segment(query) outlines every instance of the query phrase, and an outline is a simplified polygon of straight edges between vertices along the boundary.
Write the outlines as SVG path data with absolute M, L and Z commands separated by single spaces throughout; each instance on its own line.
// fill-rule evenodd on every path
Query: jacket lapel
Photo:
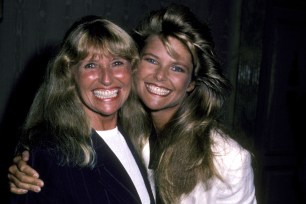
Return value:
M 119 125 L 118 124 L 118 128 L 120 132 L 121 132 L 127 143 L 136 161 L 137 165 L 138 165 L 140 170 L 145 184 L 150 197 L 151 203 L 155 203 L 155 200 L 152 191 L 150 183 L 148 179 L 147 169 L 146 168 L 139 156 L 130 139 L 127 135 L 123 130 L 121 126 Z
M 96 165 L 94 169 L 98 174 L 100 181 L 101 185 L 120 200 L 122 200 L 122 203 L 126 203 L 129 201 L 132 203 L 141 203 L 140 198 L 134 185 L 128 174 L 123 166 L 119 160 L 108 146 L 100 136 L 94 131 L 93 132 L 92 137 L 93 145 L 97 155 L 97 161 Z

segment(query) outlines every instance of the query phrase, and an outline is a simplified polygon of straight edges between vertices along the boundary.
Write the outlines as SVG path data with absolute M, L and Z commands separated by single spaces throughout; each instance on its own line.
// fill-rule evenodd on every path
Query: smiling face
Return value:
M 114 56 L 109 54 L 110 55 L 90 55 L 76 64 L 74 68 L 75 80 L 77 85 L 77 89 L 82 102 L 83 102 L 85 111 L 89 117 L 93 126 L 98 123 L 96 120 L 99 118 L 112 118 L 114 124 L 116 125 L 117 113 L 128 97 L 131 87 L 131 66 L 130 62 L 123 58 Z M 102 129 L 100 127 L 93 127 L 96 129 Z
M 174 52 L 170 55 L 163 43 L 158 36 L 155 35 L 150 37 L 146 40 L 146 44 L 141 53 L 141 58 L 136 77 L 138 95 L 144 103 L 152 112 L 152 114 L 157 114 L 161 117 L 166 118 L 170 118 L 176 111 L 179 107 L 182 101 L 188 92 L 192 91 L 194 87 L 194 83 L 191 82 L 193 66 L 192 61 L 192 57 L 188 49 L 178 40 L 172 37 L 168 39 L 170 46 Z

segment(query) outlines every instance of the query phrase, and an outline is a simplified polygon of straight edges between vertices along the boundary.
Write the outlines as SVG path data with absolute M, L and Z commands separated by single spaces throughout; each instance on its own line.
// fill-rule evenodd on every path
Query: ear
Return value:
M 193 82 L 190 82 L 187 88 L 187 93 L 190 92 L 192 92 L 194 90 L 195 86 L 195 81 L 191 81 Z

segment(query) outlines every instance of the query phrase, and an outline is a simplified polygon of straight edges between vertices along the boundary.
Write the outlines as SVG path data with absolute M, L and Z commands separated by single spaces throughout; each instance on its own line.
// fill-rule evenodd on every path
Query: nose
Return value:
M 105 85 L 110 85 L 112 82 L 113 77 L 112 74 L 111 70 L 105 67 L 106 68 L 102 68 L 100 72 L 100 82 Z
M 160 68 L 157 68 L 155 73 L 155 77 L 157 81 L 162 81 L 166 80 L 167 76 L 166 69 L 161 68 L 163 67 L 158 67 Z

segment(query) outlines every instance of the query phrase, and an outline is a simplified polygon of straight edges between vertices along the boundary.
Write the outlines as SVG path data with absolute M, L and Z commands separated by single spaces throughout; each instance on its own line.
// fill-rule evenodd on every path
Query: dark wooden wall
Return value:
M 47 62 L 54 52 L 54 48 L 60 41 L 71 23 L 81 16 L 89 14 L 101 15 L 111 20 L 127 30 L 131 30 L 148 11 L 159 8 L 173 2 L 185 4 L 191 8 L 200 19 L 207 21 L 210 25 L 215 39 L 217 52 L 222 62 L 222 67 L 225 73 L 232 81 L 234 88 L 234 92 L 227 105 L 225 120 L 234 127 L 241 127 L 247 134 L 247 141 L 254 154 L 254 167 L 256 175 L 256 185 L 258 197 L 258 203 L 268 204 L 299 203 L 305 202 L 305 177 L 302 170 L 305 166 L 305 154 L 301 140 L 306 133 L 301 133 L 305 119 L 297 119 L 305 116 L 305 109 L 306 43 L 306 5 L 304 0 L 233 0 L 183 0 L 179 1 L 133 0 L 126 1 L 112 0 L 51 0 L 0 0 L 0 133 L 1 139 L 0 191 L 5 192 L 6 196 L 1 199 L 1 203 L 7 203 L 7 170 L 12 161 L 13 150 L 18 134 L 18 129 L 23 121 L 44 73 Z
M 263 39 L 263 46 L 258 94 L 258 100 L 257 117 L 255 122 L 256 126 L 256 132 L 257 156 L 260 163 L 260 172 L 261 182 L 260 186 L 265 189 L 261 193 L 265 203 L 306 203 L 306 155 L 304 142 L 305 138 L 304 131 L 306 108 L 306 18 L 305 1 L 293 1 L 289 3 L 286 1 L 281 1 L 276 4 L 269 4 L 267 8 Z

